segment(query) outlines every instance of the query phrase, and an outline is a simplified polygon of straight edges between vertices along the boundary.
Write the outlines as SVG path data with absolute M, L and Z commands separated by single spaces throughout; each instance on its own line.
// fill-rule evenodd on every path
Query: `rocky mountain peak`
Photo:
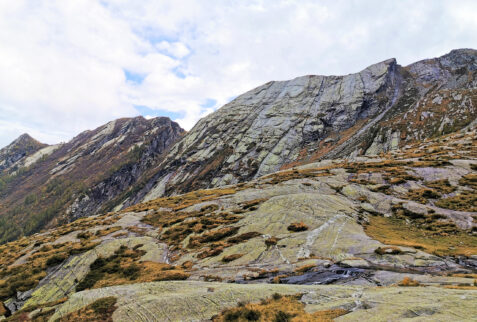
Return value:
M 30 155 L 37 151 L 46 146 L 47 145 L 42 143 L 32 138 L 29 134 L 25 133 L 21 135 L 10 144 L 0 150 L 0 171 L 4 171 L 11 168 L 16 164 Z
M 393 58 L 372 65 L 357 73 L 341 76 L 307 75 L 290 80 L 269 82 L 241 95 L 215 112 L 202 119 L 172 149 L 161 165 L 161 169 L 147 186 L 152 188 L 143 189 L 131 202 L 153 198 L 161 195 L 237 183 L 298 164 L 326 158 L 351 157 L 364 154 L 374 154 L 398 148 L 413 140 L 431 137 L 461 128 L 474 120 L 477 112 L 473 102 L 477 81 L 475 64 L 476 50 L 459 49 L 441 57 L 422 61 L 403 67 Z M 440 95 L 453 97 L 446 107 L 437 107 Z
M 23 171 L 0 173 L 0 202 L 3 206 L 0 210 L 0 216 L 5 220 L 0 220 L 0 243 L 17 237 L 22 234 L 28 235 L 48 225 L 52 226 L 85 216 L 93 215 L 101 209 L 109 209 L 118 203 L 115 199 L 128 192 L 143 176 L 147 178 L 148 172 L 155 168 L 163 153 L 183 135 L 184 131 L 178 124 L 165 117 L 155 118 L 147 120 L 142 117 L 116 119 L 93 130 L 84 131 L 68 142 L 53 146 L 38 145 L 26 135 L 19 138 L 10 146 L 6 148 L 16 161 L 17 168 Z M 32 146 L 28 153 L 20 152 L 13 154 L 13 147 Z

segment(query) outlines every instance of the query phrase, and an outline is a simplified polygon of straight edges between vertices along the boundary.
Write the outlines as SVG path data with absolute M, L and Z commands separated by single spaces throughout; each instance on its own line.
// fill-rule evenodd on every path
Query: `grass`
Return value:
M 44 322 L 48 321 L 50 317 L 55 313 L 55 307 L 67 301 L 66 296 L 56 301 L 40 304 L 31 305 L 27 307 L 23 307 L 23 308 L 15 312 L 12 316 L 8 317 L 5 321 L 10 322 L 22 322 L 27 321 Z
M 454 210 L 472 212 L 477 212 L 477 194 L 475 190 L 471 192 L 469 191 L 463 191 L 454 196 L 442 199 L 435 202 L 435 205 L 441 208 L 444 208 Z
M 236 193 L 238 189 L 228 188 L 223 189 L 215 189 L 199 190 L 181 195 L 177 196 L 167 197 L 160 198 L 143 203 L 132 206 L 123 210 L 122 212 L 138 212 L 157 209 L 162 208 L 169 208 L 173 211 L 178 211 L 194 205 L 200 203 L 216 199 L 222 196 Z
M 402 281 L 397 284 L 400 286 L 409 287 L 413 287 L 421 285 L 420 284 L 418 281 L 414 280 L 409 277 L 405 276 Z
M 37 286 L 41 279 L 45 278 L 47 268 L 58 265 L 65 261 L 70 255 L 80 253 L 88 250 L 97 245 L 97 244 L 85 241 L 84 242 L 76 243 L 69 242 L 60 244 L 48 245 L 44 245 L 33 251 L 24 264 L 13 266 L 3 266 L 0 272 L 0 300 L 4 300 L 16 294 L 17 291 L 23 292 L 31 289 Z
M 245 255 L 243 254 L 231 254 L 233 255 L 224 256 L 221 261 L 225 263 L 228 263 L 236 260 L 236 259 L 240 258 Z
M 106 287 L 107 286 L 157 281 L 170 280 L 183 280 L 188 278 L 189 274 L 185 272 L 182 268 L 177 268 L 168 264 L 149 262 L 138 262 L 145 252 L 137 248 L 129 249 L 122 245 L 113 255 L 107 258 L 98 257 L 90 266 L 90 271 L 76 287 L 76 291 L 80 291 L 86 289 Z
M 470 187 L 476 190 L 477 190 L 477 174 L 473 173 L 470 173 L 470 174 L 463 176 L 459 181 L 460 184 L 469 186 Z
M 265 176 L 264 179 L 270 180 L 266 183 L 274 185 L 283 182 L 296 179 L 314 178 L 318 177 L 329 176 L 331 175 L 327 169 L 318 169 L 320 168 L 315 169 L 311 168 L 312 169 L 303 169 L 297 170 L 299 169 L 287 170 L 278 172 Z
M 300 223 L 291 223 L 287 228 L 288 231 L 295 232 L 299 232 L 308 230 L 310 228 L 307 225 L 302 222 L 298 222 Z
M 391 217 L 373 216 L 369 216 L 369 223 L 363 227 L 368 236 L 385 244 L 412 247 L 422 249 L 427 252 L 441 256 L 456 256 L 460 255 L 469 256 L 477 253 L 477 237 L 465 231 L 460 230 L 450 223 L 430 220 L 430 223 L 427 222 L 430 218 L 412 220 L 410 224 L 407 223 L 405 218 L 395 215 Z
M 428 199 L 436 199 L 441 197 L 441 196 L 438 192 L 433 189 L 423 188 L 419 189 L 415 189 L 411 190 L 407 193 L 406 198 L 423 204 L 427 204 L 428 203 Z
M 297 273 L 303 273 L 308 271 L 316 267 L 316 265 L 314 264 L 309 264 L 305 265 L 298 267 L 294 270 Z
M 83 308 L 79 310 L 72 312 L 58 320 L 59 322 L 80 321 L 100 321 L 109 322 L 113 321 L 112 319 L 112 315 L 117 308 L 116 304 L 118 300 L 114 297 L 106 297 L 97 300 Z
M 439 180 L 427 182 L 424 183 L 426 186 L 435 190 L 440 193 L 444 194 L 448 194 L 454 192 L 456 189 L 456 187 L 452 186 L 448 180 L 449 179 L 441 179 L 443 180 Z
M 157 211 L 144 217 L 142 221 L 148 224 L 159 228 L 161 232 L 160 240 L 179 248 L 183 240 L 193 233 L 198 235 L 204 233 L 202 236 L 193 236 L 189 245 L 193 248 L 198 247 L 202 244 L 233 235 L 238 228 L 223 228 L 223 230 L 213 232 L 209 231 L 221 226 L 238 222 L 243 216 L 217 211 L 217 205 L 209 205 L 198 211 L 187 212 L 177 211 L 179 212 L 169 211 Z
M 386 247 L 378 247 L 374 252 L 379 255 L 397 255 L 402 253 L 402 251 L 397 247 L 392 246 L 388 246 Z
M 229 321 L 268 321 L 272 322 L 293 321 L 315 321 L 320 322 L 325 321 L 329 321 L 350 312 L 344 309 L 334 309 L 319 311 L 312 313 L 305 312 L 305 305 L 299 301 L 302 295 L 291 295 L 283 296 L 279 294 L 275 294 L 270 298 L 257 303 L 245 303 L 241 302 L 235 307 L 224 310 L 218 315 L 213 317 L 212 321 L 216 322 Z

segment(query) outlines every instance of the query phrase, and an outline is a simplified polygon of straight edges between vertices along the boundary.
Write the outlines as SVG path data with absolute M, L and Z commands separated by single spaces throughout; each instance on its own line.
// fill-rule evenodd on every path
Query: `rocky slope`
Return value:
M 408 318 L 443 320 L 469 320 L 476 316 L 477 252 L 477 129 L 472 125 L 460 132 L 412 144 L 379 156 L 362 156 L 351 161 L 344 159 L 325 160 L 262 176 L 245 183 L 155 199 L 118 211 L 80 219 L 72 223 L 0 246 L 0 298 L 10 319 L 46 319 L 81 320 L 86 318 L 145 321 L 211 319 L 215 314 L 215 320 L 228 319 L 234 314 L 245 317 L 269 314 L 265 306 L 276 306 L 286 315 L 298 314 L 309 319 L 320 316 L 332 316 L 339 320 L 374 319 L 396 321 Z M 250 305 L 239 305 L 239 301 L 252 301 Z
M 121 119 L 111 122 L 92 131 L 83 132 L 67 143 L 51 146 L 41 145 L 25 134 L 1 151 L 3 169 L 0 173 L 0 233 L 0 242 L 11 240 L 23 234 L 30 234 L 48 225 L 52 226 L 62 222 L 67 222 L 83 216 L 94 214 L 103 209 L 112 207 L 117 196 L 127 193 L 131 186 L 156 166 L 164 152 L 181 137 L 184 131 L 174 122 L 167 118 L 158 118 L 147 120 L 141 117 L 129 119 Z
M 1 149 L 0 150 L 0 172 L 7 171 L 13 169 L 14 170 L 23 165 L 24 160 L 39 150 L 45 147 L 46 145 L 39 142 L 32 138 L 27 134 L 23 134 L 15 140 L 9 145 Z
M 148 200 L 159 196 L 238 183 L 294 165 L 325 159 L 363 155 L 373 155 L 402 147 L 409 143 L 456 131 L 474 121 L 477 115 L 477 51 L 470 49 L 460 49 L 438 58 L 421 61 L 404 67 L 392 59 L 373 65 L 358 73 L 344 76 L 305 76 L 286 81 L 269 82 L 238 97 L 214 113 L 200 120 L 194 128 L 173 147 L 154 178 L 138 193 L 130 198 L 126 204 L 133 204 L 141 200 Z

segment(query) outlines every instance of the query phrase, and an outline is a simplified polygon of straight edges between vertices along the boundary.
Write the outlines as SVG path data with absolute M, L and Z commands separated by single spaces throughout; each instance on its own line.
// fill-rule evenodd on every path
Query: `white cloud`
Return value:
M 157 114 L 174 115 L 181 125 L 188 129 L 201 117 L 224 104 L 231 98 L 267 81 L 287 79 L 306 74 L 345 74 L 358 71 L 375 62 L 394 57 L 404 65 L 420 59 L 441 55 L 454 48 L 477 47 L 476 19 L 477 5 L 476 1 L 343 1 L 281 1 L 277 0 L 247 1 L 190 0 L 176 1 L 76 0 L 28 1 L 0 1 L 0 146 L 6 145 L 24 131 L 48 143 L 64 141 L 84 130 L 93 128 L 115 118 L 138 115 L 134 105 L 146 106 L 150 117 L 150 110 L 157 110 Z M 213 99 L 216 105 L 205 104 Z

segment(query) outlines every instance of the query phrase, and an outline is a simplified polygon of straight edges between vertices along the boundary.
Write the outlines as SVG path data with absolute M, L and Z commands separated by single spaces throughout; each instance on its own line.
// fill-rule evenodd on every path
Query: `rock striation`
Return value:
M 477 129 L 473 124 L 465 130 L 420 142 L 377 156 L 361 156 L 352 161 L 347 159 L 323 160 L 272 173 L 243 183 L 155 199 L 120 210 L 83 218 L 0 246 L 0 301 L 12 318 L 27 316 L 31 318 L 65 319 L 103 298 L 115 297 L 117 305 L 110 311 L 112 320 L 186 320 L 209 319 L 224 309 L 240 305 L 241 301 L 258 302 L 279 294 L 291 294 L 310 312 L 342 309 L 341 320 L 372 319 L 398 321 L 406 318 L 466 320 L 475 315 L 475 300 L 477 261 L 477 183 Z
M 215 112 L 199 121 L 171 150 L 150 182 L 127 201 L 127 205 L 161 196 L 203 188 L 215 187 L 241 182 L 288 167 L 318 160 L 342 157 L 352 158 L 361 155 L 375 155 L 402 147 L 408 143 L 456 131 L 470 124 L 477 117 L 477 50 L 460 49 L 438 58 L 424 60 L 404 67 L 397 64 L 393 58 L 371 66 L 358 73 L 344 76 L 305 76 L 286 81 L 273 81 L 258 87 L 238 97 Z

